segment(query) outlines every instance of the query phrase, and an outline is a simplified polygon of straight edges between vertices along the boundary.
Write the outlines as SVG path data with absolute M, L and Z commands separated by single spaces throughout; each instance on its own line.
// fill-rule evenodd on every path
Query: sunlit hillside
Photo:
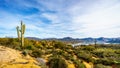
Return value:
M 114 65 L 117 68 L 119 67 L 120 61 L 120 46 L 118 45 L 85 45 L 81 45 L 76 47 L 72 47 L 72 46 L 66 43 L 61 42 L 57 41 L 50 41 L 42 40 L 40 41 L 25 39 L 25 44 L 24 49 L 21 48 L 17 38 L 1 38 L 0 40 L 1 48 L 0 52 L 2 52 L 1 55 L 5 49 L 4 57 L 1 56 L 2 59 L 1 60 L 5 59 L 9 56 L 6 56 L 7 52 L 7 51 L 11 51 L 8 55 L 10 54 L 10 58 L 11 57 L 14 59 L 9 59 L 10 61 L 6 64 L 4 65 L 7 67 L 11 66 L 12 67 L 16 66 L 20 67 L 26 65 L 25 67 L 28 67 L 32 65 L 37 67 L 46 68 L 48 67 L 53 68 L 60 68 L 64 66 L 64 68 L 112 68 Z M 29 56 L 31 56 L 31 58 L 26 58 Z M 1 61 L 1 66 L 3 66 L 2 62 Z M 11 53 L 12 51 L 12 55 Z M 2 47 L 3 46 L 5 47 Z M 13 49 L 10 49 L 11 48 Z M 13 50 L 14 49 L 16 50 Z M 23 56 L 25 57 L 22 57 Z

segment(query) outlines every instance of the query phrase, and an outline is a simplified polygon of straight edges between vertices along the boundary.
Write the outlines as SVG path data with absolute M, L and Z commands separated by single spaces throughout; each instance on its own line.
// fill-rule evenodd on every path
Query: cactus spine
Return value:
M 18 25 L 17 28 L 16 26 L 18 38 L 21 43 L 21 46 L 24 47 L 24 38 L 25 28 L 25 24 L 23 24 L 22 20 L 21 23 L 21 28 L 20 30 Z M 20 35 L 21 35 L 21 36 L 20 37 Z

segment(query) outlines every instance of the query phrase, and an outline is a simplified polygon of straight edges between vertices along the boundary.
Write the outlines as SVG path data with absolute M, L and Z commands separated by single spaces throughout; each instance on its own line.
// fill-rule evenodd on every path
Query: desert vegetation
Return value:
M 38 41 L 34 40 L 30 40 L 26 38 L 25 39 L 24 46 L 24 50 L 20 45 L 22 44 L 20 44 L 18 39 L 16 38 L 0 38 L 0 45 L 3 46 L 4 46 L 21 51 L 22 51 L 23 55 L 29 55 L 35 58 L 44 58 L 42 59 L 46 60 L 46 66 L 43 66 L 43 67 L 56 68 L 61 68 L 61 66 L 65 68 L 68 68 L 69 66 L 69 64 L 73 64 L 75 68 L 86 68 L 86 64 L 85 66 L 84 62 L 90 63 L 90 62 L 92 63 L 94 68 L 112 68 L 113 66 L 118 68 L 120 63 L 120 46 L 118 45 L 90 45 L 86 46 L 82 45 L 77 47 L 73 47 L 70 45 L 69 44 L 58 41 L 52 40 L 53 41 L 42 40 Z

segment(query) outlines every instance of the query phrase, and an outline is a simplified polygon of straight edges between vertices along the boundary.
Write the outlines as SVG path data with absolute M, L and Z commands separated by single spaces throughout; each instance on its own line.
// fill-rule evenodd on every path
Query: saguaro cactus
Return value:
M 97 39 L 94 39 L 94 43 L 96 46 L 97 43 Z
M 21 28 L 18 26 L 16 27 L 17 31 L 18 38 L 21 43 L 21 46 L 24 47 L 24 38 L 25 28 L 25 24 L 23 24 L 22 20 L 21 22 Z

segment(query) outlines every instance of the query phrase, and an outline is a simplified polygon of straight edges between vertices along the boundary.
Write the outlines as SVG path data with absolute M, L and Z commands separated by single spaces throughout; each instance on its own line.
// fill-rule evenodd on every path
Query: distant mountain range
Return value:
M 107 38 L 103 37 L 95 38 L 88 37 L 90 38 L 74 38 L 70 37 L 58 38 L 50 38 L 42 39 L 34 37 L 26 37 L 26 38 L 34 40 L 57 40 L 67 42 L 76 43 L 83 42 L 90 43 L 94 43 L 96 41 L 98 43 L 120 43 L 120 37 L 116 38 Z

